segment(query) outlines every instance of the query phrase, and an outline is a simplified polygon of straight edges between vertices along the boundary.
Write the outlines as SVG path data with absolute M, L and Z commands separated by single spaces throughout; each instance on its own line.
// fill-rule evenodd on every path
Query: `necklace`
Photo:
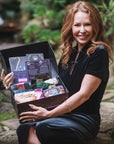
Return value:
M 80 52 L 78 51 L 76 56 L 75 61 L 72 67 L 71 66 L 70 74 L 71 76 L 74 69 L 75 64 L 78 58 Z

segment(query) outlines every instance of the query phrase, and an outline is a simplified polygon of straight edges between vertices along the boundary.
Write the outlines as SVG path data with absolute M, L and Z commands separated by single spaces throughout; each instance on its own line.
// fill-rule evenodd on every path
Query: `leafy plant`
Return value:
M 33 13 L 34 11 L 33 16 L 33 17 L 44 16 L 46 12 L 46 7 L 43 5 L 39 5 L 34 9 Z
M 21 3 L 22 13 L 28 13 L 29 11 L 29 17 L 28 21 L 33 19 L 37 19 L 41 21 L 41 24 L 39 26 L 35 24 L 33 24 L 29 25 L 22 30 L 22 39 L 24 39 L 24 42 L 27 43 L 35 42 L 40 41 L 47 41 L 47 40 L 53 45 L 55 45 L 60 39 L 60 31 L 63 20 L 64 14 L 64 7 L 67 5 L 64 5 L 66 1 L 67 0 L 56 1 L 58 0 L 51 1 L 53 0 L 41 0 L 43 1 L 37 0 L 31 0 L 33 1 L 25 0 L 19 0 Z M 46 25 L 45 23 L 46 21 Z
M 113 89 L 114 91 L 114 82 L 112 82 L 108 87 L 107 85 L 107 89 Z
M 111 35 L 112 35 L 114 28 L 114 1 L 112 0 L 110 0 L 108 4 L 106 4 L 103 0 L 102 5 L 97 5 L 98 8 L 102 17 L 104 26 L 105 26 L 106 30 L 106 35 L 107 37 Z
M 25 43 L 30 43 L 40 41 L 48 41 L 53 45 L 55 45 L 60 39 L 60 31 L 58 30 L 53 30 L 53 31 L 49 29 L 42 29 L 36 25 L 34 24 L 31 25 L 27 27 L 27 28 L 23 30 L 22 35 L 23 39 L 24 37 Z
M 12 117 L 16 116 L 16 113 L 1 113 L 0 116 L 0 121 L 5 121 L 3 120 L 14 118 Z
M 25 38 L 25 43 L 30 43 L 35 41 L 38 40 L 38 36 L 40 31 L 41 31 L 39 27 L 37 25 L 33 24 L 32 24 L 27 27 L 22 31 L 22 36 L 24 40 Z
M 42 41 L 48 40 L 52 45 L 55 45 L 60 39 L 60 31 L 59 30 L 55 30 L 53 31 L 49 29 L 44 29 L 44 31 L 43 29 L 39 35 L 39 40 Z
M 0 94 L 0 101 L 1 103 L 2 99 L 6 96 L 2 94 L 1 96 Z
M 75 0 L 69 0 L 71 1 L 65 0 L 60 0 L 62 1 L 54 0 L 31 0 L 33 1 L 27 0 L 17 0 L 21 2 L 22 13 L 29 13 L 29 17 L 28 21 L 36 18 L 41 21 L 41 24 L 39 26 L 35 25 L 30 25 L 23 30 L 22 33 L 22 37 L 26 43 L 30 42 L 43 41 L 47 40 L 51 42 L 51 44 L 55 45 L 60 39 L 60 30 L 62 26 L 67 6 L 77 1 Z M 99 10 L 101 15 L 103 19 L 103 21 L 106 31 L 106 37 L 108 37 L 113 42 L 112 37 L 113 39 L 114 20 L 113 14 L 114 12 L 114 1 L 112 0 L 106 1 L 108 0 L 101 0 L 103 1 L 95 0 L 86 0 L 91 3 Z

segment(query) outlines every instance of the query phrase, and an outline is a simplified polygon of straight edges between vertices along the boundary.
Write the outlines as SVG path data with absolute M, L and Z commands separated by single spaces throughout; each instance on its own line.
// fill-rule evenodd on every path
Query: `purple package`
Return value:
M 10 57 L 9 60 L 11 70 L 14 74 L 14 81 L 15 85 L 17 83 L 27 82 L 27 77 L 25 64 L 26 60 L 26 56 L 21 56 L 19 57 Z
M 19 57 L 10 57 L 9 59 L 10 67 L 12 72 L 15 71 L 25 71 L 26 69 L 25 64 L 26 60 L 26 56 L 21 56 Z
M 35 75 L 43 73 L 51 72 L 50 69 L 50 60 L 48 59 L 43 59 L 45 60 L 35 61 L 27 61 L 26 64 L 26 68 L 28 81 L 30 81 L 35 79 Z
M 35 61 L 44 60 L 44 56 L 43 53 L 34 53 L 30 54 L 26 54 L 26 57 L 27 61 Z
M 65 89 L 64 89 L 63 85 L 57 85 L 59 86 L 55 86 L 55 87 L 44 90 L 43 89 L 43 93 L 45 97 L 49 97 L 57 95 L 64 94 L 65 93 Z
M 34 91 L 35 92 L 36 100 L 44 98 L 44 96 L 41 89 L 39 88 Z
M 28 81 L 27 76 L 26 70 L 24 71 L 16 71 L 12 72 L 14 73 L 14 81 L 15 85 L 17 83 L 24 83 Z

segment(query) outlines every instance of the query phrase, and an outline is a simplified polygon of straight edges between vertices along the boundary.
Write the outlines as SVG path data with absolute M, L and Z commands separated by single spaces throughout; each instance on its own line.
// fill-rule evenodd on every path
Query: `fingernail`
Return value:
M 32 106 L 32 104 L 29 104 L 29 106 Z
M 34 106 L 31 104 L 29 104 L 29 106 Z
M 21 113 L 18 115 L 21 116 L 23 114 Z
M 12 73 L 11 71 L 11 75 L 14 75 L 13 71 Z

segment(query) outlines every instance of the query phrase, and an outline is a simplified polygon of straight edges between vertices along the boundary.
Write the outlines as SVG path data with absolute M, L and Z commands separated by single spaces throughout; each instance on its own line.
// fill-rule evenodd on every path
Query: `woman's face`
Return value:
M 79 50 L 83 48 L 91 39 L 93 35 L 93 28 L 91 23 L 89 14 L 84 12 L 79 11 L 75 13 L 74 17 L 74 21 L 72 27 L 72 32 L 75 39 L 77 41 Z

